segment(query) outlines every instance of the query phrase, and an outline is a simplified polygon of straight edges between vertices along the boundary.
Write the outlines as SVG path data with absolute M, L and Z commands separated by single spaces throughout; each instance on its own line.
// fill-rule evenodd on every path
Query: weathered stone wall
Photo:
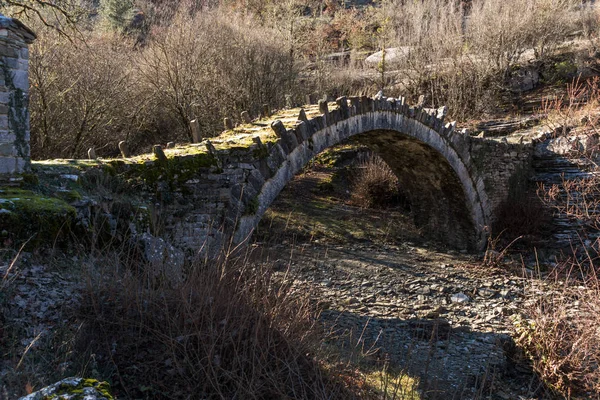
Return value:
M 480 172 L 483 177 L 485 185 L 485 190 L 489 200 L 489 206 L 492 213 L 492 218 L 490 224 L 494 222 L 494 212 L 502 203 L 508 199 L 511 188 L 511 180 L 521 178 L 520 174 L 526 178 L 532 171 L 532 159 L 534 150 L 534 146 L 530 140 L 526 142 L 509 142 L 505 139 L 495 139 L 476 137 L 470 137 L 469 153 L 472 161 Z
M 0 15 L 0 173 L 5 174 L 19 173 L 24 171 L 28 166 L 30 154 L 29 147 L 29 134 L 28 93 L 29 89 L 28 74 L 28 46 L 35 38 L 35 34 L 17 20 Z

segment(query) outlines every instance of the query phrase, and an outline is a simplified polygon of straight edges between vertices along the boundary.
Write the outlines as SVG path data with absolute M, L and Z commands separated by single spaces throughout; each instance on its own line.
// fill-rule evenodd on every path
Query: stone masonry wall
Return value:
M 36 38 L 34 33 L 17 20 L 0 15 L 0 174 L 10 174 L 23 172 L 28 166 L 30 157 L 29 138 L 29 124 L 28 101 L 29 84 L 28 79 L 28 46 Z
M 499 140 L 476 137 L 470 137 L 470 156 L 483 177 L 485 184 L 485 189 L 488 196 L 490 208 L 492 212 L 492 217 L 490 223 L 495 222 L 495 211 L 504 201 L 508 200 L 510 193 L 512 184 L 514 180 L 525 181 L 532 171 L 532 159 L 534 150 L 534 146 L 531 141 L 525 142 L 510 143 L 505 140 Z

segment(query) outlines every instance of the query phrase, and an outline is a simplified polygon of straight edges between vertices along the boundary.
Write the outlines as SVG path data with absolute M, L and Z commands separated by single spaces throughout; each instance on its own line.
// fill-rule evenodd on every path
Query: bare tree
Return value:
M 74 32 L 78 32 L 77 27 L 77 23 L 82 16 L 85 15 L 86 8 L 82 5 L 85 3 L 74 0 L 0 0 L 0 13 L 4 14 L 11 17 L 27 21 L 38 21 L 47 27 L 54 29 L 63 35 L 68 37 L 72 37 Z

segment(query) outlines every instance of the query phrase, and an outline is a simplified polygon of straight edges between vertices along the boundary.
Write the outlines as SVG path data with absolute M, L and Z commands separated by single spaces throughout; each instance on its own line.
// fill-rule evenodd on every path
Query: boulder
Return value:
M 80 400 L 112 400 L 114 399 L 110 392 L 110 387 L 108 383 L 104 382 L 100 382 L 94 379 L 87 379 L 75 377 L 71 377 L 60 381 L 19 399 L 20 400 L 34 400 L 57 399 Z
M 519 68 L 511 72 L 510 77 L 508 81 L 508 86 L 511 91 L 519 93 L 529 91 L 535 88 L 539 83 L 540 79 L 540 75 L 538 69 L 532 66 L 529 67 Z
M 399 64 L 403 61 L 409 57 L 410 53 L 411 47 L 407 46 L 401 46 L 403 47 L 385 48 L 385 62 L 388 67 Z M 373 54 L 372 54 L 365 59 L 365 64 L 372 67 L 378 67 L 379 63 L 382 61 L 383 51 L 379 51 Z

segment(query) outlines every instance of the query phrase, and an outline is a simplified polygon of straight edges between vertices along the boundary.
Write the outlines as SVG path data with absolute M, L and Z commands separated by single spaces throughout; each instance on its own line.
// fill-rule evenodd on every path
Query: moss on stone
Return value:
M 66 380 L 61 383 L 52 394 L 43 397 L 43 400 L 50 400 L 66 398 L 73 400 L 82 400 L 86 398 L 86 388 L 92 388 L 101 396 L 106 400 L 114 400 L 114 398 L 110 392 L 110 385 L 106 382 L 100 382 L 95 379 L 76 379 L 72 381 Z
M 68 203 L 71 203 L 75 201 L 80 200 L 82 199 L 82 195 L 76 190 L 63 190 L 55 193 L 56 197 L 63 200 Z
M 34 246 L 44 241 L 52 241 L 69 233 L 76 216 L 75 208 L 67 204 L 63 199 L 51 198 L 26 190 L 11 188 L 0 188 L 0 230 L 6 230 L 11 238 L 18 241 L 24 241 L 30 239 L 30 246 Z
M 34 186 L 39 184 L 39 178 L 36 174 L 28 173 L 24 173 L 20 176 L 23 178 L 23 183 L 25 184 Z
M 263 144 L 262 146 L 257 146 L 253 151 L 253 156 L 258 159 L 266 159 L 269 155 L 269 151 L 268 147 Z
M 171 190 L 178 190 L 182 188 L 186 182 L 196 176 L 203 169 L 216 167 L 218 163 L 214 156 L 207 153 L 200 153 L 198 154 L 172 157 L 167 157 L 166 161 L 160 162 L 142 162 L 132 165 L 132 167 L 126 174 L 130 179 L 137 180 L 142 180 L 144 184 L 155 188 L 159 182 L 166 182 Z
M 254 196 L 249 202 L 246 206 L 244 212 L 245 215 L 254 215 L 258 211 L 259 205 L 259 201 L 257 196 Z

